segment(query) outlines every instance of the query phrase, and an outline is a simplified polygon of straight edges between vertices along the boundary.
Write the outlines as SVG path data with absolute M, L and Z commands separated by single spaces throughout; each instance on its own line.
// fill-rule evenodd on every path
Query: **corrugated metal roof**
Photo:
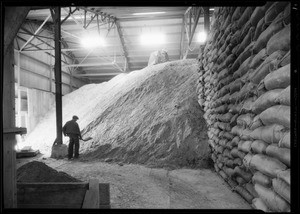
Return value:
M 62 48 L 62 51 L 70 53 L 76 59 L 77 63 L 61 66 L 71 68 L 80 68 L 80 70 L 74 72 L 78 78 L 87 78 L 92 82 L 97 82 L 106 81 L 115 75 L 122 72 L 128 72 L 141 69 L 147 66 L 149 57 L 152 52 L 163 48 L 167 50 L 170 60 L 178 60 L 187 48 L 190 50 L 186 58 L 196 58 L 198 54 L 200 44 L 193 39 L 189 47 L 187 45 L 187 39 L 186 32 L 182 35 L 182 30 L 184 29 L 183 20 L 184 15 L 189 7 L 98 7 L 71 7 L 61 8 L 61 19 L 64 20 L 68 15 L 70 11 L 73 12 L 61 25 L 63 39 L 67 48 Z M 98 34 L 100 31 L 100 36 L 104 36 L 106 41 L 106 45 L 92 50 L 83 48 L 80 43 L 80 39 L 85 35 Z M 140 44 L 140 35 L 144 33 L 150 33 L 152 32 L 159 32 L 166 35 L 166 43 L 159 45 L 144 46 Z M 51 13 L 49 9 L 30 10 L 26 22 L 34 22 L 41 25 Z M 204 22 L 203 13 L 201 13 L 195 33 L 204 29 Z M 48 27 L 52 25 L 53 21 L 51 15 L 47 22 Z M 133 15 L 137 13 L 148 13 L 150 12 L 160 12 L 155 14 Z M 19 34 L 26 40 L 25 35 Z M 128 70 L 125 70 L 127 64 Z

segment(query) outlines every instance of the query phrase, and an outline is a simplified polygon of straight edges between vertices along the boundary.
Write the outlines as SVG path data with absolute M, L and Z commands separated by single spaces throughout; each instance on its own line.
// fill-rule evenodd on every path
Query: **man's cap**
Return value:
M 77 119 L 78 120 L 79 119 L 78 116 L 74 115 L 73 118 L 73 119 Z

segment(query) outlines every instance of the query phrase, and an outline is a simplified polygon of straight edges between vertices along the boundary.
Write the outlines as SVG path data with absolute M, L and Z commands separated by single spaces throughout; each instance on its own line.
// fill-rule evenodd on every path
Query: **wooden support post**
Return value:
M 112 208 L 110 206 L 110 188 L 109 183 L 100 183 L 99 186 L 99 208 L 106 209 Z
M 21 98 L 20 81 L 20 53 L 21 52 L 17 51 L 17 73 L 16 71 L 17 75 L 17 97 L 18 95 L 17 104 L 17 117 L 18 115 L 17 122 L 17 126 L 21 126 Z
M 92 208 L 97 209 L 99 208 L 99 183 L 98 179 L 91 179 L 89 182 L 89 188 L 86 193 L 85 196 L 82 207 L 84 209 L 88 209 Z
M 56 144 L 62 144 L 62 93 L 61 78 L 62 80 L 61 73 L 61 26 L 60 24 L 61 20 L 60 21 L 61 14 L 61 8 L 59 7 L 55 7 L 54 12 L 54 17 L 55 39 L 55 84 L 56 88 L 55 92 L 56 102 L 56 128 L 57 134 L 56 141 L 55 139 Z
M 2 113 L 3 119 L 2 123 L 3 127 L 3 130 L 11 129 L 15 129 L 15 86 L 14 71 L 13 62 L 14 58 L 13 41 L 18 31 L 29 11 L 30 7 L 5 7 L 1 12 L 5 12 L 4 28 L 3 49 L 1 53 L 1 58 L 3 55 L 3 65 L 1 59 L 1 69 L 3 69 L 2 76 L 3 74 L 2 85 L 2 91 L 3 99 L 2 97 L 3 107 Z M 4 208 L 17 208 L 16 191 L 16 153 L 14 149 L 16 142 L 16 133 L 14 132 L 11 133 L 3 131 L 3 152 L 2 156 L 3 164 L 2 162 L 3 170 L 3 186 L 1 186 L 3 196 L 2 200 Z M 2 10 L 2 4 L 1 7 Z
M 16 138 L 15 133 L 6 132 L 3 136 L 3 187 L 2 189 L 4 194 L 3 196 L 4 208 L 16 208 L 16 154 L 14 148 L 16 144 Z M 10 129 L 15 127 L 15 89 L 14 72 L 13 61 L 14 57 L 14 53 L 12 45 L 7 47 L 7 51 L 4 57 L 3 74 L 3 93 L 3 111 L 3 129 Z
M 110 192 L 109 183 L 98 183 L 100 182 L 96 179 L 91 179 L 89 183 L 89 190 L 86 192 L 82 207 L 84 209 L 102 209 L 107 209 L 111 208 L 110 205 Z

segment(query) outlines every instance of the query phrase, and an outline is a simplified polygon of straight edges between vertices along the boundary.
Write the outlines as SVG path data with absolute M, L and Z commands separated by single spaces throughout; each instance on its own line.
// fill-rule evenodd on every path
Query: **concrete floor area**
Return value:
M 61 160 L 57 160 L 49 158 L 44 158 L 41 155 L 34 158 L 17 159 L 17 168 L 29 161 L 36 160 L 44 162 L 49 166 L 59 171 L 65 172 L 74 177 L 83 181 L 88 181 L 94 178 L 98 179 L 100 183 L 110 183 L 111 208 L 147 208 L 154 209 L 158 208 L 167 209 L 252 209 L 248 203 L 236 193 L 231 191 L 229 186 L 213 171 L 209 169 L 196 170 L 192 169 L 181 169 L 171 170 L 155 168 L 148 168 L 140 165 L 111 163 L 99 162 L 95 161 L 91 162 L 84 162 L 79 160 L 73 161 L 69 161 L 65 159 Z

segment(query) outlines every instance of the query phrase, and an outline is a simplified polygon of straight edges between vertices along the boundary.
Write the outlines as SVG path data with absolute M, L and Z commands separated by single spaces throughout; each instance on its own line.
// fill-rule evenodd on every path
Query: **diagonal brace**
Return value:
M 22 51 L 27 45 L 29 43 L 33 40 L 31 39 L 34 39 L 36 34 L 40 33 L 39 32 L 51 16 L 51 14 L 49 15 L 48 16 L 41 25 L 35 32 L 33 36 L 31 36 L 21 48 L 19 51 Z

